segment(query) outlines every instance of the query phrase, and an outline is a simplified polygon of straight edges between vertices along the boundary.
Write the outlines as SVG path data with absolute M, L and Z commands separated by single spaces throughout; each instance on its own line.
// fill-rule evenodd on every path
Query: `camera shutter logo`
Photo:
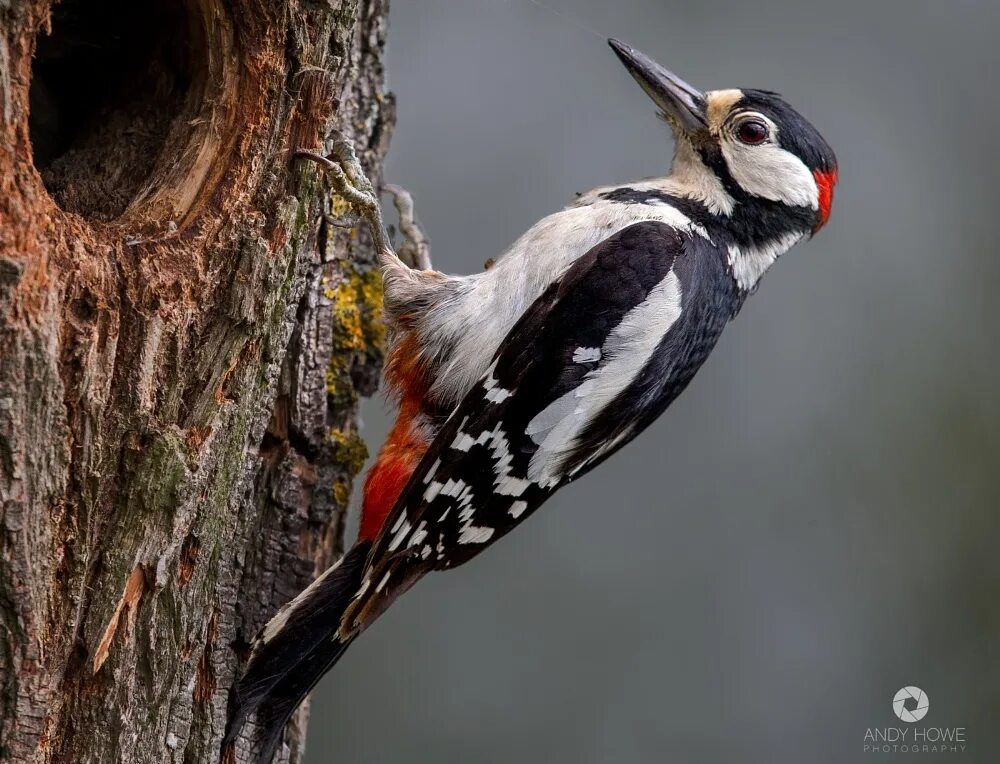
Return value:
M 929 709 L 929 700 L 927 694 L 919 688 L 914 686 L 908 686 L 899 690 L 895 695 L 892 702 L 893 709 L 897 717 L 904 722 L 913 723 L 920 721 L 927 713 Z

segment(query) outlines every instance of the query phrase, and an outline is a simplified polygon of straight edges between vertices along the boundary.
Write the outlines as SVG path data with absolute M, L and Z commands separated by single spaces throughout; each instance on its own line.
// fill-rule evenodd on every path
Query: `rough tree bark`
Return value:
M 376 182 L 392 124 L 392 101 L 383 93 L 382 54 L 388 0 L 52 0 L 0 0 L 0 718 L 0 761 L 217 762 L 230 685 L 254 632 L 338 551 L 351 483 L 366 453 L 356 427 L 356 397 L 373 392 L 381 360 L 380 287 L 363 229 L 346 227 L 346 208 L 328 199 L 314 164 L 289 162 L 290 148 L 317 147 L 332 124 L 353 139 Z M 300 759 L 305 711 L 290 725 L 286 758 Z M 248 757 L 246 740 L 235 758 Z

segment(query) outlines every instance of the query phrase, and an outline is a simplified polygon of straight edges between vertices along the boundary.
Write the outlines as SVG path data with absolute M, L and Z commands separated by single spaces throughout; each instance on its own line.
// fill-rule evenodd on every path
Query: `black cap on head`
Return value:
M 837 168 L 837 161 L 833 150 L 815 127 L 790 105 L 776 92 L 757 89 L 742 89 L 743 96 L 738 106 L 761 112 L 769 117 L 779 126 L 778 141 L 781 146 L 801 159 L 810 170 L 825 173 L 834 172 Z

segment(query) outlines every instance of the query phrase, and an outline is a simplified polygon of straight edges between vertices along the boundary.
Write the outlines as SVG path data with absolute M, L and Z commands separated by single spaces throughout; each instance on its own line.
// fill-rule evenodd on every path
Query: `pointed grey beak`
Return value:
M 615 39 L 610 39 L 609 44 L 633 77 L 663 112 L 668 119 L 690 135 L 707 129 L 706 102 L 705 94 L 691 86 L 644 54 L 628 45 Z

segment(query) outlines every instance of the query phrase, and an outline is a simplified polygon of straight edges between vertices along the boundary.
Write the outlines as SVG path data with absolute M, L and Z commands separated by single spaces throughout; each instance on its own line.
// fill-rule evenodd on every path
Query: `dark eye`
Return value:
M 765 141 L 768 136 L 768 130 L 767 126 L 764 122 L 757 120 L 746 120 L 739 125 L 737 129 L 737 136 L 743 143 L 751 145 L 756 145 Z

